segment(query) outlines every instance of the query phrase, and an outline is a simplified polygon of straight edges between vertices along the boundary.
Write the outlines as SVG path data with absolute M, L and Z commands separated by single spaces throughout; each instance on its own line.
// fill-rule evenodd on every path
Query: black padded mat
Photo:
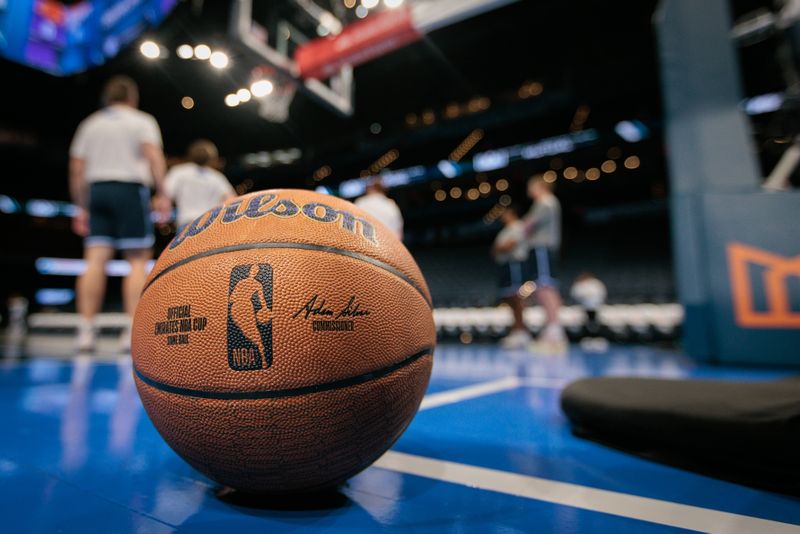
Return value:
M 671 380 L 640 378 L 591 378 L 572 383 L 562 393 L 561 404 L 577 435 L 660 462 L 740 483 L 800 496 L 800 376 L 779 381 L 747 382 L 704 380 Z

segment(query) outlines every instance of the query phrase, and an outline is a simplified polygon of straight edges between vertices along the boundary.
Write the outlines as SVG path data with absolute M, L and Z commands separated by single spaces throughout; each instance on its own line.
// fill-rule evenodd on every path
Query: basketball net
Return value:
M 271 82 L 273 87 L 272 91 L 267 95 L 260 97 L 256 97 L 259 115 L 266 120 L 275 123 L 284 123 L 288 120 L 290 106 L 296 93 L 296 82 L 284 76 L 279 75 L 274 69 L 268 66 L 255 67 L 251 72 L 251 83 L 261 80 L 267 80 Z

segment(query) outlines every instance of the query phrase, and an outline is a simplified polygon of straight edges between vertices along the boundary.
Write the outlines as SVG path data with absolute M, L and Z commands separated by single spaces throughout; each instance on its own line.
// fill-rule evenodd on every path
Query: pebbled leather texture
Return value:
M 150 275 L 134 319 L 132 350 L 137 386 L 147 412 L 164 439 L 191 465 L 220 483 L 242 490 L 277 493 L 315 490 L 338 483 L 368 466 L 392 445 L 413 418 L 426 389 L 431 370 L 435 333 L 428 289 L 418 267 L 404 246 L 380 223 L 347 201 L 307 191 L 274 189 L 240 197 L 205 215 L 181 234 L 161 256 Z

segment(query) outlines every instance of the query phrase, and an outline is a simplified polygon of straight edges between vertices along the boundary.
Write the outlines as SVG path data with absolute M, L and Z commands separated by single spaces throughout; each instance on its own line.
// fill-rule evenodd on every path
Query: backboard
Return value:
M 263 97 L 262 108 L 267 108 L 265 118 L 278 122 L 284 121 L 295 90 L 302 91 L 333 111 L 343 116 L 350 116 L 353 112 L 353 67 L 345 64 L 326 79 L 303 78 L 293 58 L 296 49 L 311 39 L 341 32 L 344 23 L 337 16 L 310 0 L 290 0 L 282 2 L 254 2 L 250 0 L 233 0 L 230 31 L 232 40 L 239 43 L 249 54 L 254 67 L 270 73 L 266 78 L 275 89 Z M 251 79 L 251 83 L 259 80 Z
M 273 76 L 269 81 L 276 91 L 274 96 L 262 95 L 261 115 L 270 120 L 284 120 L 295 89 L 302 91 L 333 111 L 345 116 L 353 115 L 353 68 L 421 39 L 427 33 L 515 1 L 511 0 L 382 0 L 276 0 L 256 2 L 252 0 L 233 0 L 230 35 L 252 58 L 254 67 L 267 67 Z

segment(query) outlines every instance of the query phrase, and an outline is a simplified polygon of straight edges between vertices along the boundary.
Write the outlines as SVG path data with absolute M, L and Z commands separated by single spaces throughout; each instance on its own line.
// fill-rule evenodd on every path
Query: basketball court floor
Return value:
M 198 532 L 415 531 L 438 532 L 661 532 L 682 531 L 767 533 L 800 531 L 800 509 L 797 499 L 741 486 L 644 460 L 573 436 L 559 408 L 560 389 L 578 377 L 606 375 L 767 379 L 783 376 L 781 371 L 699 366 L 677 352 L 638 346 L 612 346 L 607 352 L 587 352 L 574 346 L 566 357 L 541 356 L 501 350 L 489 345 L 444 345 L 437 348 L 432 381 L 420 411 L 407 431 L 386 455 L 335 493 L 291 499 L 254 498 L 223 490 L 188 466 L 161 439 L 144 412 L 135 389 L 129 359 L 98 356 L 70 358 L 48 356 L 43 343 L 33 343 L 34 353 L 16 353 L 7 345 L 0 369 L 0 416 L 4 429 L 0 443 L 0 512 L 3 532 L 126 533 Z

